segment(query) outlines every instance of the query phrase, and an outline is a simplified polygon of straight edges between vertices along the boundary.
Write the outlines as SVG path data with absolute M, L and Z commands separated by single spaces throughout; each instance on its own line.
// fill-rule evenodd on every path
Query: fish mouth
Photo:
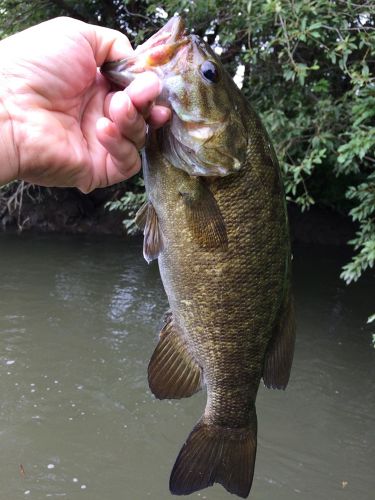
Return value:
M 101 66 L 100 70 L 103 75 L 112 82 L 124 88 L 134 79 L 136 75 L 148 70 L 154 70 L 170 62 L 178 50 L 183 46 L 187 44 L 189 40 L 185 32 L 185 24 L 180 16 L 174 16 L 156 33 L 141 45 L 137 47 L 132 55 L 117 61 L 106 62 Z

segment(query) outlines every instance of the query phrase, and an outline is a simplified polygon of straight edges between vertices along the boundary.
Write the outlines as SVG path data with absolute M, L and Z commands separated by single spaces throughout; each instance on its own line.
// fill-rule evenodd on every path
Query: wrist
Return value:
M 7 100 L 11 99 L 11 94 L 0 87 L 0 186 L 17 179 L 19 172 L 18 149 L 15 141 L 14 124 L 11 115 L 8 110 L 7 105 Z

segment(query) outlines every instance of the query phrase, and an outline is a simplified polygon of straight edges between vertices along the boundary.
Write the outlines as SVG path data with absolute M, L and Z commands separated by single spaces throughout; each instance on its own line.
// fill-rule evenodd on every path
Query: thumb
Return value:
M 86 25 L 89 27 L 88 40 L 92 48 L 95 60 L 96 60 L 97 66 L 101 66 L 105 61 L 113 61 L 121 59 L 133 53 L 134 52 L 128 38 L 120 32 L 116 30 L 104 27 L 92 25 Z

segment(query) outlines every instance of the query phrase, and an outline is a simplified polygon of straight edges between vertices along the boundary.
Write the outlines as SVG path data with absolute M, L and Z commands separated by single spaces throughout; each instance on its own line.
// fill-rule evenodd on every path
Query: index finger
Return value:
M 145 119 L 148 117 L 155 100 L 159 95 L 162 89 L 162 83 L 155 73 L 149 71 L 140 74 L 126 87 L 125 91 L 130 98 L 133 104 Z

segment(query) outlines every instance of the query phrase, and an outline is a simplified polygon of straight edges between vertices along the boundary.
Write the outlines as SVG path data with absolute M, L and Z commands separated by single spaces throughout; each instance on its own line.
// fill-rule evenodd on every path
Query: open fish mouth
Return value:
M 118 61 L 108 62 L 104 63 L 100 69 L 101 73 L 112 82 L 124 88 L 134 79 L 136 75 L 145 71 L 155 69 L 170 62 L 176 53 L 182 46 L 187 44 L 189 40 L 185 33 L 185 25 L 181 17 L 175 16 L 170 19 L 167 24 L 150 38 L 142 44 L 138 46 L 132 55 Z

